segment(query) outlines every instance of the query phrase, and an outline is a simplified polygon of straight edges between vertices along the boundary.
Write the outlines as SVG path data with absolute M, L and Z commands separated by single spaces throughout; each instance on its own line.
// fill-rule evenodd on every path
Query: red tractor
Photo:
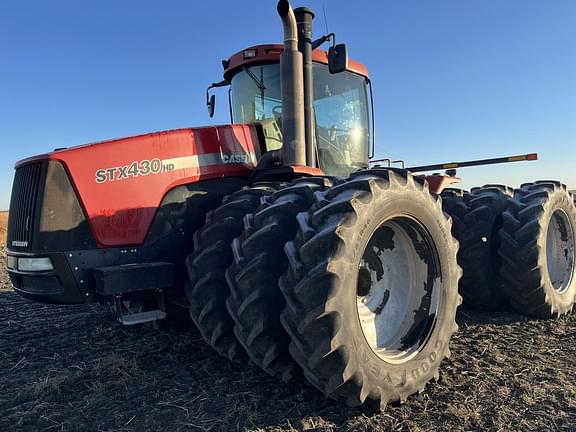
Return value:
M 374 140 L 370 82 L 365 66 L 348 59 L 346 45 L 335 45 L 333 34 L 312 40 L 313 13 L 304 7 L 293 11 L 287 0 L 280 0 L 277 8 L 284 27 L 284 45 L 262 45 L 245 49 L 224 62 L 224 80 L 209 87 L 229 86 L 231 125 L 172 130 L 58 150 L 17 162 L 9 215 L 7 268 L 15 290 L 27 299 L 51 303 L 97 303 L 113 305 L 122 324 L 175 319 L 187 311 L 204 338 L 217 352 L 232 359 L 247 357 L 265 371 L 288 380 L 302 376 L 327 395 L 355 406 L 366 403 L 379 408 L 392 401 L 403 401 L 438 376 L 440 363 L 449 353 L 449 339 L 456 330 L 455 315 L 462 296 L 472 306 L 497 308 L 508 302 L 522 312 L 535 316 L 553 316 L 571 311 L 576 293 L 574 270 L 576 208 L 564 185 L 554 181 L 529 183 L 516 190 L 492 184 L 466 192 L 444 187 L 458 181 L 453 168 L 475 164 L 536 159 L 536 155 L 408 168 L 370 165 Z M 415 173 L 448 168 L 447 175 L 422 176 Z M 214 97 L 208 94 L 208 109 L 214 111 Z M 328 53 L 318 48 L 332 39 Z

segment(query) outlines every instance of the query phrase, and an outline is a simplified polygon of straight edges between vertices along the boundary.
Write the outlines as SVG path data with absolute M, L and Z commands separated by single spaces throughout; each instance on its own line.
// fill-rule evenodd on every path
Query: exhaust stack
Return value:
M 282 106 L 282 126 L 283 142 L 282 153 L 284 165 L 306 165 L 305 119 L 304 112 L 304 93 L 303 60 L 302 53 L 298 51 L 298 33 L 296 19 L 292 8 L 287 0 L 280 0 L 277 5 L 277 10 L 283 24 L 284 32 L 284 50 L 280 59 Z

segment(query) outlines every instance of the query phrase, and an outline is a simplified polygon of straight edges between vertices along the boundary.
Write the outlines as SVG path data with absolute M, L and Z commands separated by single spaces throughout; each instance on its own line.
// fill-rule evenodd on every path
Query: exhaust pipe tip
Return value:
M 277 5 L 277 9 L 278 13 L 281 18 L 285 18 L 288 14 L 290 9 L 290 4 L 288 0 L 280 0 Z

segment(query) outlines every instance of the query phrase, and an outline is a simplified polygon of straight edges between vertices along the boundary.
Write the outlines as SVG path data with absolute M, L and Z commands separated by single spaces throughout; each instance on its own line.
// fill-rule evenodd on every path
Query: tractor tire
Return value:
M 513 189 L 503 185 L 490 184 L 480 187 L 472 188 L 469 194 L 459 196 L 449 196 L 443 201 L 444 209 L 453 219 L 453 234 L 459 242 L 458 262 L 464 273 L 459 285 L 464 305 L 473 309 L 494 311 L 508 309 L 507 297 L 502 288 L 503 281 L 500 275 L 501 260 L 499 254 L 500 238 L 499 231 L 502 226 L 502 212 L 506 209 L 508 200 L 513 196 Z
M 232 360 L 236 359 L 244 355 L 244 351 L 234 335 L 233 330 L 234 323 L 226 308 L 226 301 L 230 293 L 225 276 L 225 270 L 232 262 L 233 258 L 231 246 L 233 239 L 241 234 L 243 227 L 243 216 L 257 209 L 261 202 L 261 198 L 276 191 L 280 184 L 265 183 L 240 190 L 225 198 L 220 206 L 206 214 L 206 224 L 194 233 L 194 250 L 186 259 L 186 264 L 189 280 L 184 288 L 190 304 L 190 316 L 206 342 L 220 354 Z
M 461 234 L 465 231 L 465 226 L 464 219 L 469 210 L 467 203 L 469 192 L 465 190 L 456 188 L 446 188 L 441 192 L 442 205 L 443 211 L 451 217 L 452 221 L 452 233 L 457 240 Z
M 458 327 L 455 321 L 456 310 L 461 299 L 458 293 L 458 280 L 462 273 L 457 263 L 458 242 L 452 237 L 449 217 L 442 212 L 440 199 L 429 192 L 427 183 L 403 170 L 372 169 L 355 173 L 346 181 L 328 190 L 326 194 L 316 197 L 316 203 L 309 211 L 298 215 L 299 229 L 295 239 L 286 244 L 285 250 L 289 260 L 289 270 L 281 277 L 280 286 L 287 303 L 280 320 L 291 338 L 290 353 L 300 366 L 309 382 L 329 397 L 357 406 L 365 403 L 382 410 L 388 402 L 405 400 L 409 395 L 423 390 L 427 382 L 439 376 L 439 365 L 444 358 L 449 356 L 449 340 Z
M 253 214 L 247 215 L 244 220 L 244 230 L 241 236 L 233 241 L 234 262 L 228 269 L 226 274 L 231 294 L 227 302 L 228 310 L 235 323 L 234 333 L 252 361 L 270 375 L 280 377 L 287 382 L 301 375 L 300 368 L 290 356 L 288 348 L 290 339 L 280 322 L 280 314 L 286 304 L 278 286 L 279 279 L 286 269 L 288 262 L 284 252 L 284 244 L 293 238 L 298 228 L 296 217 L 299 212 L 306 211 L 314 202 L 314 193 L 320 193 L 332 186 L 332 180 L 319 177 L 297 179 L 288 187 L 282 189 L 267 197 L 264 204 Z
M 500 232 L 501 239 L 500 256 L 502 260 L 501 273 L 505 282 L 504 287 L 512 307 L 522 314 L 538 318 L 548 318 L 568 313 L 572 310 L 576 296 L 575 254 L 576 210 L 573 198 L 564 185 L 555 181 L 540 181 L 535 183 L 524 184 L 515 191 L 514 198 L 509 201 L 508 209 L 503 213 L 503 226 Z

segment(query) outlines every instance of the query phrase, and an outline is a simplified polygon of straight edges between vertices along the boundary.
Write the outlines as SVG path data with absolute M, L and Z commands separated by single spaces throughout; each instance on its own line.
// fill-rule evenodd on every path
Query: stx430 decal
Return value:
M 157 159 L 134 161 L 128 165 L 99 169 L 95 173 L 95 179 L 96 183 L 101 183 L 124 180 L 134 177 L 152 175 L 187 168 L 199 168 L 213 165 L 226 164 L 240 164 L 255 165 L 255 153 L 240 153 L 228 154 L 212 153 L 207 154 L 182 157 L 164 160 Z

